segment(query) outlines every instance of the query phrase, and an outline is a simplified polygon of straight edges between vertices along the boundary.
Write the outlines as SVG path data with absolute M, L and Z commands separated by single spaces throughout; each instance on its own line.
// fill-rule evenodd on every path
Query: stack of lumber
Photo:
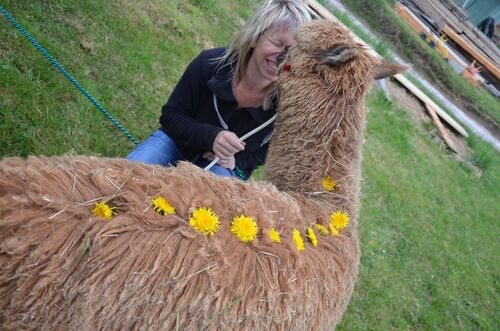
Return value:
M 470 61 L 470 59 L 456 51 L 456 50 L 448 45 L 447 38 L 444 39 L 438 36 L 437 28 L 433 29 L 424 22 L 426 18 L 422 13 L 414 13 L 406 6 L 400 3 L 396 3 L 395 10 L 396 14 L 402 18 L 417 34 L 426 36 L 426 41 L 432 40 L 435 45 L 434 47 L 437 52 L 450 63 L 455 70 L 459 73 L 470 83 L 475 86 L 484 83 L 485 79 L 478 73 L 482 70 L 476 66 L 476 60 Z M 496 72 L 499 71 L 495 66 L 491 71 Z
M 478 63 L 498 81 L 500 81 L 500 52 L 494 43 L 489 39 L 476 27 L 469 21 L 465 19 L 468 15 L 463 9 L 450 0 L 401 0 L 399 1 L 414 11 L 421 17 L 425 17 L 424 21 L 432 22 L 432 27 L 445 34 L 459 47 L 461 52 L 467 54 L 470 59 L 474 60 Z
M 414 13 L 408 8 L 400 3 L 396 3 L 395 10 L 396 14 L 402 18 L 416 33 L 420 35 L 424 35 L 432 40 L 435 44 L 436 51 L 440 54 L 447 60 L 451 60 L 456 63 L 464 70 L 471 62 L 464 58 L 455 52 L 454 50 L 447 46 L 446 40 L 442 40 L 438 33 L 433 30 L 422 21 L 421 18 Z

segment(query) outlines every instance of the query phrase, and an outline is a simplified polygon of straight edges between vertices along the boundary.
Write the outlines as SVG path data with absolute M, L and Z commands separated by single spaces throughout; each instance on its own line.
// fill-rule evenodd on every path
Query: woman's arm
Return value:
M 205 89 L 209 89 L 206 84 L 207 61 L 205 52 L 201 52 L 189 65 L 174 89 L 166 104 L 162 107 L 162 114 L 160 120 L 162 127 L 169 136 L 178 144 L 194 150 L 211 150 L 216 136 L 223 129 L 217 126 L 207 123 L 201 122 L 195 119 L 197 112 L 200 111 L 201 98 Z

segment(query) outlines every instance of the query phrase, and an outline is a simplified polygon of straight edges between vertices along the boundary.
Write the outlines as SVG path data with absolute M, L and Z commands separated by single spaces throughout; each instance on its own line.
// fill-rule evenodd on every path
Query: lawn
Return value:
M 500 206 L 498 202 L 500 173 L 498 152 L 474 139 L 474 142 L 486 149 L 477 159 L 485 164 L 486 170 L 481 178 L 468 166 L 456 160 L 443 146 L 439 145 L 415 128 L 406 112 L 397 105 L 387 101 L 381 92 L 374 92 L 369 99 L 369 112 L 364 152 L 362 198 L 360 232 L 362 253 L 360 275 L 353 298 L 339 330 L 496 330 L 500 324 L 496 309 L 500 303 L 498 292 L 498 277 L 500 270 L 498 254 L 500 247 L 498 242 Z
M 456 160 L 449 151 L 429 137 L 429 132 L 416 128 L 407 112 L 398 105 L 387 100 L 380 91 L 373 90 L 368 99 L 369 110 L 364 148 L 360 234 L 362 254 L 359 278 L 352 300 L 338 330 L 500 330 L 498 281 L 500 265 L 498 257 L 500 164 L 500 154 L 490 146 L 472 137 L 469 142 L 474 152 L 471 162 L 483 172 L 481 176 L 466 163 Z M 185 0 L 154 0 L 146 2 L 81 0 L 21 1 L 4 0 L 0 2 L 138 141 L 143 140 L 158 127 L 160 109 L 189 61 L 204 48 L 225 45 L 258 1 Z M 57 155 L 68 153 L 122 157 L 135 147 L 109 121 L 35 50 L 14 27 L 1 16 L 0 36 L 0 156 Z

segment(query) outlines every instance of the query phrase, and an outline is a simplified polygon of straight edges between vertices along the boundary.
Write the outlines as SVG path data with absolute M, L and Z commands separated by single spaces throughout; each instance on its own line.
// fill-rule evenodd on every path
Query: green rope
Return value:
M 15 26 L 51 63 L 55 67 L 84 95 L 89 99 L 91 103 L 95 105 L 131 142 L 138 146 L 137 140 L 125 129 L 120 125 L 118 121 L 95 100 L 74 78 L 45 50 L 24 28 L 14 19 L 10 13 L 1 6 L 0 7 L 0 12 L 5 16 L 7 20 Z

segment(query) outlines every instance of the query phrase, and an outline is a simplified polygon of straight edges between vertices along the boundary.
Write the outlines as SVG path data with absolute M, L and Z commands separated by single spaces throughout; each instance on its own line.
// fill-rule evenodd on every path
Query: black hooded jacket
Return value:
M 225 48 L 219 48 L 202 51 L 189 65 L 162 109 L 162 114 L 160 118 L 161 128 L 175 143 L 185 158 L 193 162 L 207 151 L 211 151 L 216 136 L 220 131 L 224 130 L 223 123 L 227 125 L 226 129 L 233 132 L 240 137 L 270 119 L 275 113 L 275 108 L 264 111 L 262 107 L 256 108 L 239 108 L 232 90 L 231 82 L 233 78 L 230 65 L 220 64 L 215 59 L 223 55 Z M 269 140 L 274 130 L 272 123 L 246 140 L 245 150 L 235 154 L 236 166 L 244 172 L 247 179 L 256 167 L 264 163 L 268 147 Z M 214 95 L 220 115 L 220 120 L 214 104 Z

